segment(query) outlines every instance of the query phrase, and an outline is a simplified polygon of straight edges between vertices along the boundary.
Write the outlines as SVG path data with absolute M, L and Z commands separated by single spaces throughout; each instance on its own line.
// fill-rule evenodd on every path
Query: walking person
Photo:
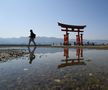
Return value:
M 32 28 L 30 31 L 29 41 L 29 45 L 30 47 L 30 43 L 33 42 L 34 44 L 35 46 L 36 44 L 34 40 L 36 38 L 36 34 L 34 34 Z

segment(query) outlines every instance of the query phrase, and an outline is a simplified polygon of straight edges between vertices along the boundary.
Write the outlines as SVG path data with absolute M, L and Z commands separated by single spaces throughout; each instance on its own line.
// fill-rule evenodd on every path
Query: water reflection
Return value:
M 28 48 L 29 54 L 29 60 L 30 58 L 29 64 L 32 64 L 32 62 L 35 58 L 35 54 L 34 53 L 36 49 L 36 45 L 35 48 L 34 46 L 32 50 L 29 46 Z
M 64 62 L 59 65 L 58 64 L 58 68 L 62 68 L 67 66 L 78 65 L 86 65 L 84 61 L 83 54 L 83 48 L 76 48 L 76 58 L 69 58 L 69 48 L 64 48 L 64 53 L 65 59 L 64 59 L 60 61 Z
M 15 59 L 6 63 L 0 64 L 0 90 L 34 90 L 74 90 L 107 90 L 108 86 L 108 61 L 108 51 L 106 50 L 82 49 L 78 48 L 77 49 L 69 48 L 46 48 L 30 47 L 26 49 L 30 51 L 27 51 L 30 53 L 29 56 L 32 57 L 32 53 L 35 59 L 31 59 L 31 61 L 29 57 L 30 63 L 34 63 L 31 65 L 32 64 L 28 65 L 27 62 L 28 58 L 28 54 L 21 58 L 18 58 L 16 61 Z M 89 63 L 86 61 L 89 57 L 91 61 L 92 59 L 92 63 Z M 87 65 L 85 66 L 83 65 L 85 65 L 84 61 L 85 61 Z M 62 71 L 61 69 L 62 67 L 64 67 Z M 57 69 L 57 67 L 60 68 L 60 69 Z M 60 64 L 59 66 L 57 65 Z M 35 51 L 36 49 L 36 53 Z

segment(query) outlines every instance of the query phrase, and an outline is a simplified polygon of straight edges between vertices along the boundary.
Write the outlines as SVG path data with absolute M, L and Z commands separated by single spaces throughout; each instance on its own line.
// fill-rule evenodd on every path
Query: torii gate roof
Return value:
M 62 27 L 62 28 L 66 28 L 79 29 L 83 29 L 87 26 L 85 25 L 81 25 L 83 26 L 77 25 L 73 25 L 63 24 L 58 22 L 58 25 Z

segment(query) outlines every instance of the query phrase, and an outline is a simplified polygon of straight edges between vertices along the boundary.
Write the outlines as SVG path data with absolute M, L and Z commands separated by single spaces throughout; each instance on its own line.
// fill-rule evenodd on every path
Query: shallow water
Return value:
M 108 51 L 106 50 L 87 49 L 83 49 L 77 48 L 78 49 L 64 48 L 29 48 L 31 49 L 24 48 L 27 52 L 31 52 L 23 57 L 12 60 L 2 63 L 0 63 L 0 90 L 108 90 Z

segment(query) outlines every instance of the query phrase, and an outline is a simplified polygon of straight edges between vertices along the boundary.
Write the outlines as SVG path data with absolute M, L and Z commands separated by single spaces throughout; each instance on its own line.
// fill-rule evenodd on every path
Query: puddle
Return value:
M 25 48 L 28 53 L 28 54 L 19 58 L 15 59 L 2 63 L 0 63 L 0 89 L 3 90 L 108 90 L 108 51 L 106 50 L 85 49 L 81 49 L 79 48 L 75 49 L 67 48 L 37 48 L 33 47 L 35 48 Z

